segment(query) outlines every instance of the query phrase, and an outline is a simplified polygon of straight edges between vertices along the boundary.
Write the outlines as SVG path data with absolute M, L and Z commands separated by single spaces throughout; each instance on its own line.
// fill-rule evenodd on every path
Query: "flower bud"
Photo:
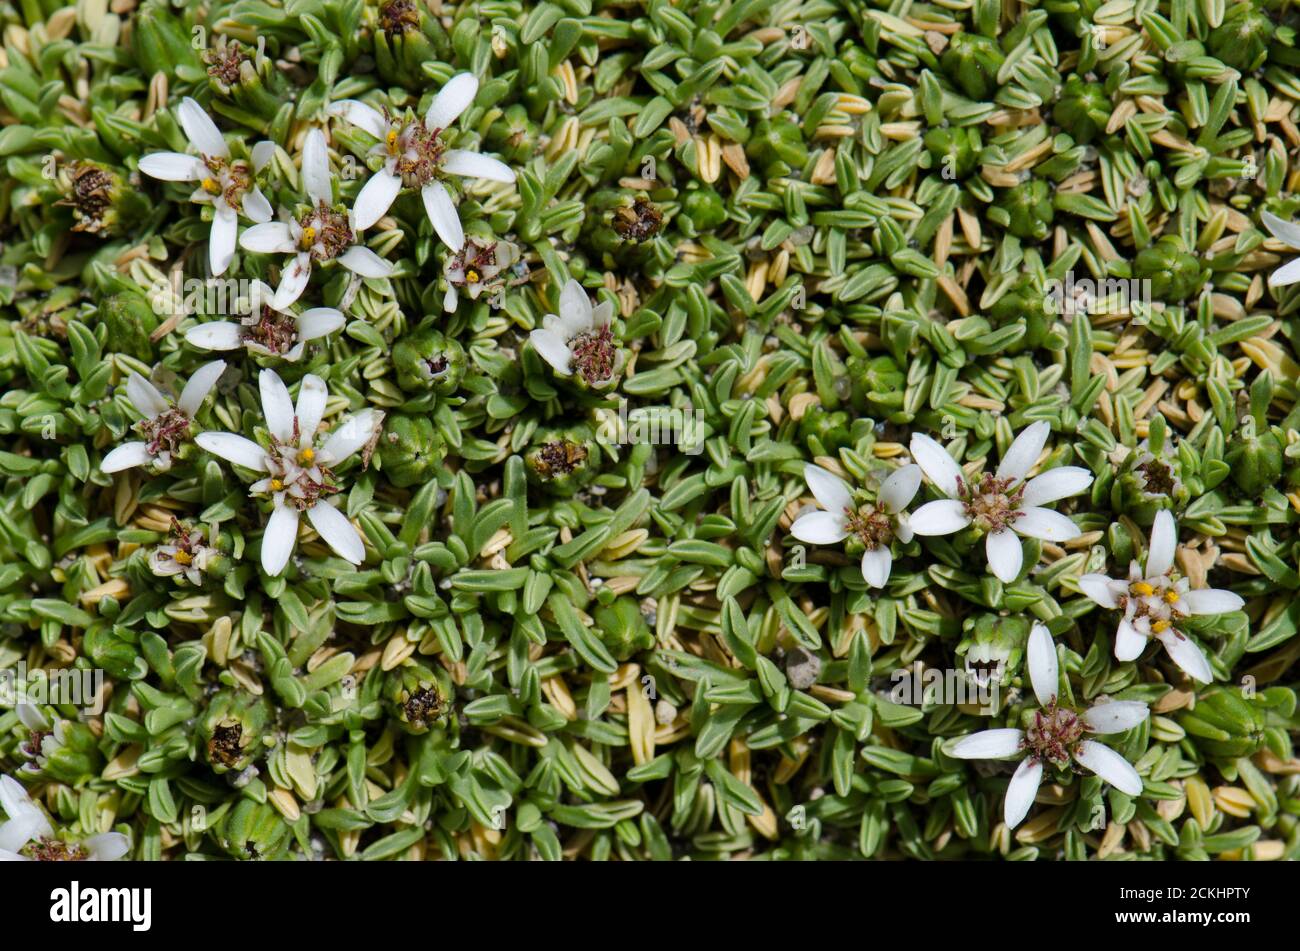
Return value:
M 262 754 L 262 735 L 269 718 L 269 707 L 265 699 L 241 692 L 223 691 L 214 696 L 210 702 L 201 725 L 201 735 L 207 760 L 215 772 L 222 773 L 229 771 L 240 772 L 248 768 Z
M 428 416 L 399 414 L 394 413 L 387 418 L 378 446 L 381 469 L 396 487 L 406 487 L 431 480 L 446 454 L 445 446 Z
M 627 595 L 616 598 L 611 604 L 596 607 L 593 615 L 601 640 L 619 662 L 626 661 L 638 652 L 651 649 L 655 644 L 655 638 L 642 614 L 637 600 Z
M 409 333 L 400 340 L 393 349 L 393 361 L 397 369 L 397 382 L 405 390 L 416 393 L 429 391 L 442 395 L 453 393 L 459 385 L 465 373 L 466 357 L 463 347 L 456 340 L 450 340 L 431 326 L 425 326 Z
M 590 428 L 583 423 L 565 430 L 541 429 L 534 436 L 532 444 L 524 459 L 529 480 L 550 494 L 562 497 L 570 496 L 589 483 L 598 469 L 600 454 Z
M 997 74 L 1006 58 L 995 40 L 976 33 L 962 31 L 953 35 L 948 47 L 939 63 L 948 77 L 972 100 L 986 100 L 997 87 Z

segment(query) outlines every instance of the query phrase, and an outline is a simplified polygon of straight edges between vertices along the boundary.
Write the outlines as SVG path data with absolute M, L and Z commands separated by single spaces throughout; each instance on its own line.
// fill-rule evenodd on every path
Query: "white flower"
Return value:
M 530 341 L 539 354 L 562 376 L 578 375 L 579 379 L 595 389 L 611 385 L 618 371 L 619 354 L 610 323 L 613 312 L 612 302 L 605 301 L 594 307 L 580 283 L 571 278 L 561 291 L 558 315 L 546 314 L 543 320 L 543 328 L 531 330 Z
M 393 274 L 393 265 L 362 244 L 358 243 L 357 232 L 364 229 L 356 223 L 354 211 L 339 212 L 333 204 L 333 183 L 324 134 L 317 128 L 307 133 L 302 154 L 301 180 L 311 205 L 297 220 L 282 213 L 286 220 L 255 225 L 240 234 L 239 245 L 250 252 L 294 254 L 294 258 L 285 268 L 272 302 L 274 309 L 283 310 L 296 301 L 306 288 L 312 271 L 313 261 L 324 262 L 335 260 L 362 278 L 384 278 Z
M 324 381 L 310 373 L 302 378 L 296 408 L 282 379 L 272 370 L 264 368 L 258 376 L 264 417 L 272 440 L 269 450 L 238 434 L 214 432 L 201 433 L 196 440 L 202 448 L 233 463 L 268 475 L 250 486 L 250 495 L 270 495 L 274 506 L 262 539 L 262 568 L 271 577 L 281 574 L 296 544 L 300 514 L 304 512 L 319 535 L 341 557 L 358 566 L 365 558 L 364 540 L 346 516 L 325 499 L 340 490 L 333 484 L 331 469 L 376 440 L 385 414 L 376 409 L 365 409 L 344 420 L 317 447 L 317 433 L 326 407 L 327 393 Z
M 423 120 L 382 113 L 357 100 L 344 100 L 331 104 L 329 111 L 380 140 L 371 153 L 383 157 L 382 167 L 365 183 L 354 205 L 358 228 L 369 228 L 386 213 L 404 186 L 420 190 L 428 217 L 440 239 L 452 252 L 461 250 L 464 240 L 462 225 L 449 191 L 440 179 L 447 174 L 513 184 L 516 174 L 499 160 L 467 150 L 446 148 L 440 137 L 472 103 L 478 91 L 479 80 L 471 73 L 460 73 L 452 77 L 434 99 Z
M 1004 819 L 1009 829 L 1018 825 L 1028 813 L 1043 777 L 1045 762 L 1061 769 L 1071 768 L 1072 763 L 1086 768 L 1131 797 L 1142 794 L 1143 782 L 1133 766 L 1113 749 L 1101 743 L 1083 738 L 1085 733 L 1104 734 L 1121 733 L 1142 723 L 1150 715 L 1146 703 L 1134 701 L 1102 702 L 1081 713 L 1058 704 L 1059 667 L 1055 646 L 1046 627 L 1035 621 L 1027 646 L 1027 663 L 1032 686 L 1041 709 L 1034 712 L 1034 724 L 1026 731 L 1009 727 L 973 733 L 950 744 L 948 754 L 961 759 L 998 759 L 1024 755 L 1008 786 L 1004 804 Z
M 1300 226 L 1283 220 L 1265 210 L 1261 215 L 1264 225 L 1274 238 L 1293 250 L 1300 250 Z M 1280 267 L 1269 276 L 1267 284 L 1271 287 L 1278 287 L 1290 285 L 1300 281 L 1300 257 Z
M 1036 463 L 1050 432 L 1049 423 L 1039 420 L 1022 431 L 1006 452 L 995 475 L 985 473 L 979 481 L 968 482 L 961 469 L 941 444 L 922 434 L 913 434 L 909 451 L 933 484 L 949 498 L 925 504 L 912 513 L 910 520 L 913 532 L 924 537 L 952 534 L 973 524 L 986 533 L 986 553 L 989 566 L 995 576 L 1008 584 L 1020 574 L 1024 553 L 1017 534 L 1059 543 L 1079 536 L 1081 530 L 1066 516 L 1041 506 L 1085 491 L 1093 483 L 1093 475 L 1081 467 L 1065 466 L 1051 469 L 1026 482 L 1025 478 Z
M 201 531 L 188 531 L 173 518 L 172 536 L 174 541 L 154 549 L 148 556 L 149 567 L 158 576 L 169 577 L 183 574 L 195 586 L 202 584 L 202 574 L 219 556 L 218 550 L 206 544 L 206 539 Z
M 1175 518 L 1166 510 L 1161 510 L 1155 516 L 1144 570 L 1135 559 L 1131 562 L 1128 581 L 1115 580 L 1101 574 L 1086 574 L 1079 578 L 1079 588 L 1090 600 L 1105 608 L 1123 611 L 1115 639 L 1115 657 L 1121 661 L 1134 660 L 1141 654 L 1152 636 L 1161 642 L 1175 664 L 1192 678 L 1203 683 L 1212 683 L 1213 676 L 1208 660 L 1197 645 L 1176 628 L 1182 618 L 1195 615 L 1214 615 L 1239 610 L 1244 604 L 1243 598 L 1232 592 L 1218 589 L 1190 589 L 1189 579 L 1176 577 L 1173 569 L 1178 534 Z
M 54 830 L 44 812 L 32 801 L 24 787 L 10 776 L 0 774 L 0 806 L 6 815 L 6 821 L 0 824 L 0 861 L 29 861 L 35 858 L 47 860 L 70 860 L 115 861 L 129 852 L 129 838 L 119 833 L 106 833 L 90 837 L 78 843 L 67 843 L 54 838 Z
M 189 435 L 193 418 L 225 369 L 225 361 L 217 360 L 200 367 L 184 387 L 174 407 L 156 387 L 136 372 L 130 373 L 126 386 L 128 398 L 134 407 L 145 418 L 135 426 L 146 439 L 126 442 L 110 451 L 100 464 L 103 473 L 113 473 L 130 468 L 151 464 L 156 471 L 162 472 L 170 468 L 174 454 Z
M 199 153 L 199 157 L 173 152 L 152 153 L 139 159 L 139 170 L 163 181 L 198 182 L 200 187 L 190 196 L 192 201 L 213 205 L 214 213 L 209 243 L 209 262 L 212 275 L 219 276 L 226 271 L 234 255 L 239 213 L 258 223 L 271 221 L 273 209 L 253 181 L 253 175 L 267 165 L 274 153 L 274 143 L 261 142 L 251 150 L 252 166 L 242 160 L 233 160 L 220 130 L 194 99 L 186 97 L 177 109 L 177 117 L 191 146 Z
M 805 481 L 823 510 L 801 515 L 791 526 L 791 534 L 801 541 L 813 544 L 834 544 L 854 535 L 865 547 L 861 564 L 862 576 L 869 586 L 880 588 L 888 582 L 892 567 L 891 542 L 896 538 L 906 544 L 913 536 L 905 510 L 920 488 L 922 473 L 918 465 L 906 465 L 893 472 L 882 482 L 875 504 L 855 505 L 850 486 L 830 472 L 816 465 L 806 464 L 804 468 Z
M 444 300 L 444 310 L 448 313 L 454 312 L 458 303 L 458 291 L 463 290 L 473 300 L 477 300 L 485 291 L 497 289 L 505 282 L 497 278 L 518 259 L 518 249 L 514 244 L 504 241 L 490 241 L 471 235 L 466 237 L 464 245 L 461 250 L 447 256 L 444 262 L 444 272 L 448 285 Z
M 199 349 L 221 351 L 243 348 L 253 354 L 279 357 L 289 362 L 296 362 L 303 356 L 307 342 L 324 337 L 344 326 L 346 318 L 338 309 L 327 307 L 311 308 L 299 314 L 275 307 L 273 303 L 274 290 L 260 281 L 253 281 L 250 296 L 236 301 L 236 312 L 242 315 L 239 321 L 215 321 L 197 325 L 186 332 L 186 341 Z

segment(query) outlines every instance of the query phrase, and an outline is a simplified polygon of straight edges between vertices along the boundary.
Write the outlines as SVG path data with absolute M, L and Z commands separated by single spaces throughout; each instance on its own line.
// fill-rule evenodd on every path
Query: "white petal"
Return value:
M 362 129 L 378 139 L 384 140 L 387 130 L 387 122 L 379 111 L 358 100 L 343 100 L 330 104 L 327 110 L 329 114 L 340 117 L 351 124 Z
M 263 571 L 272 577 L 277 576 L 282 572 L 294 548 L 297 538 L 299 515 L 296 509 L 283 505 L 276 505 L 268 521 L 261 543 L 261 558 Z
M 440 130 L 448 128 L 472 103 L 477 93 L 479 85 L 478 79 L 471 73 L 464 72 L 454 75 L 434 98 L 425 118 L 426 126 L 431 130 Z
M 154 455 L 150 453 L 145 442 L 137 441 L 132 441 L 116 447 L 105 456 L 100 465 L 101 471 L 108 475 L 131 468 L 147 465 L 153 461 Z
M 228 207 L 224 206 L 216 209 L 211 228 L 209 242 L 209 265 L 214 276 L 220 276 L 227 270 L 235 254 L 238 229 L 238 219 L 236 213 Z
M 1148 578 L 1157 578 L 1169 572 L 1173 565 L 1177 543 L 1177 528 L 1173 515 L 1167 510 L 1162 509 L 1156 514 L 1153 524 L 1145 571 Z
M 272 300 L 273 308 L 283 311 L 297 301 L 305 290 L 310 279 L 311 271 L 311 257 L 304 253 L 299 253 L 283 270 L 280 283 Z
M 384 416 L 383 411 L 372 409 L 365 409 L 343 420 L 331 433 L 321 448 L 319 455 L 327 465 L 333 466 L 339 464 L 364 447 L 374 439 L 382 423 Z
M 307 510 L 308 518 L 317 532 L 338 555 L 355 565 L 361 564 L 365 556 L 364 542 L 360 534 L 342 512 L 325 502 L 319 502 Z
M 239 238 L 239 245 L 246 250 L 256 253 L 292 253 L 297 249 L 288 224 L 283 222 L 268 222 L 255 225 L 243 231 Z
M 432 182 L 424 187 L 421 192 L 426 211 L 435 231 L 446 246 L 453 252 L 459 252 L 464 246 L 464 232 L 455 206 L 445 186 L 439 182 Z
M 1187 591 L 1182 594 L 1181 603 L 1188 613 L 1195 615 L 1213 615 L 1226 613 L 1238 610 L 1244 606 L 1244 600 L 1233 592 L 1220 589 L 1196 589 Z
M 259 172 L 268 165 L 275 155 L 277 149 L 275 142 L 264 140 L 255 145 L 250 152 L 254 171 Z
M 1149 717 L 1149 709 L 1146 703 L 1135 701 L 1113 701 L 1093 706 L 1082 715 L 1085 725 L 1093 732 L 1101 734 L 1121 733 L 1139 725 Z
M 42 821 L 40 814 L 28 811 L 24 811 L 0 825 L 0 850 L 8 852 L 16 852 L 32 839 L 39 835 Z
M 394 271 L 393 264 L 377 255 L 373 250 L 361 245 L 354 245 L 338 258 L 339 262 L 345 267 L 364 278 L 376 279 L 389 277 Z
M 1026 757 L 1020 764 L 1009 783 L 1004 802 L 1004 821 L 1009 829 L 1014 829 L 1024 819 L 1033 803 L 1041 782 L 1043 767 L 1041 763 Z
M 307 135 L 303 145 L 301 174 L 304 191 L 317 203 L 324 202 L 328 205 L 333 203 L 332 179 L 330 171 L 326 141 L 323 132 L 319 129 L 312 129 Z
M 1261 216 L 1262 221 L 1266 228 L 1274 237 L 1293 248 L 1300 249 L 1300 226 L 1283 220 L 1270 212 L 1264 211 Z
M 1123 663 L 1136 659 L 1143 651 L 1147 644 L 1147 637 L 1137 630 L 1129 620 L 1122 619 L 1117 629 L 1115 643 L 1115 658 Z
M 204 163 L 197 157 L 180 153 L 168 152 L 158 152 L 143 156 L 138 163 L 140 171 L 156 179 L 175 182 L 189 182 L 201 180 L 208 172 Z
M 295 412 L 287 387 L 275 371 L 268 368 L 261 371 L 259 375 L 259 386 L 264 418 L 268 429 L 279 443 L 288 444 L 292 442 Z
M 449 313 L 454 313 L 456 309 L 458 301 L 458 295 L 455 287 L 449 285 L 443 299 L 443 304 L 444 312 Z
M 844 526 L 844 517 L 836 512 L 816 511 L 800 516 L 791 526 L 791 534 L 801 541 L 813 544 L 831 544 L 843 540 L 848 533 Z
M 1055 542 L 1067 541 L 1080 535 L 1081 531 L 1075 523 L 1064 515 L 1048 509 L 1035 507 L 1021 508 L 1020 516 L 1011 523 L 1011 528 L 1023 536 Z
M 1038 506 L 1082 493 L 1092 484 L 1094 477 L 1087 469 L 1071 466 L 1062 466 L 1047 471 L 1033 478 L 1025 485 L 1022 502 L 1023 506 Z
M 196 348 L 212 351 L 225 351 L 239 349 L 243 344 L 243 335 L 241 324 L 225 321 L 215 321 L 191 327 L 185 334 L 186 341 Z
M 911 464 L 903 466 L 889 475 L 881 485 L 878 496 L 882 509 L 891 514 L 897 514 L 908 506 L 919 490 L 922 479 L 922 471 L 918 464 Z
M 242 202 L 242 211 L 245 216 L 256 223 L 269 223 L 273 217 L 273 208 L 258 187 L 254 185 L 244 196 Z
M 567 341 L 558 335 L 555 331 L 547 329 L 535 329 L 530 332 L 529 338 L 532 345 L 543 358 L 559 373 L 568 376 L 571 372 L 571 352 L 568 347 Z
M 952 745 L 948 751 L 951 756 L 964 759 L 995 759 L 1009 757 L 1021 752 L 1022 730 L 1007 728 L 999 728 L 974 733 L 962 738 Z
M 1098 574 L 1086 574 L 1079 577 L 1078 586 L 1081 592 L 1095 603 L 1105 608 L 1114 609 L 1118 607 L 1115 589 L 1115 584 L 1109 577 Z
M 134 407 L 146 418 L 153 418 L 167 411 L 170 405 L 166 399 L 154 385 L 136 372 L 132 371 L 128 377 L 126 386 L 128 398 Z
M 195 440 L 199 446 L 209 452 L 237 465 L 257 471 L 268 471 L 266 451 L 256 443 L 240 435 L 221 432 L 210 431 L 199 434 Z
M 924 536 L 937 536 L 951 534 L 968 526 L 970 521 L 961 502 L 951 499 L 943 499 L 924 504 L 909 515 L 908 523 L 914 534 Z
M 913 433 L 909 448 L 913 458 L 933 484 L 942 492 L 950 498 L 955 498 L 958 493 L 958 485 L 964 478 L 962 471 L 956 462 L 944 447 L 932 438 L 920 433 Z
M 607 299 L 594 305 L 592 309 L 591 321 L 592 329 L 598 330 L 610 324 L 613 316 L 613 303 Z
M 1002 529 L 985 536 L 986 556 L 989 568 L 996 577 L 1005 583 L 1011 583 L 1018 577 L 1023 566 L 1023 548 L 1019 538 L 1015 533 L 1007 529 Z
M 845 510 L 852 507 L 852 496 L 850 488 L 843 480 L 821 467 L 807 463 L 804 467 L 805 482 L 822 508 L 829 512 L 842 515 Z
M 214 122 L 196 101 L 186 96 L 177 108 L 177 117 L 190 143 L 201 153 L 206 156 L 226 158 L 230 155 L 229 150 L 220 131 Z
M 910 517 L 905 513 L 900 513 L 894 517 L 894 526 L 893 526 L 895 537 L 901 542 L 905 544 L 911 541 L 914 536 L 914 532 L 910 523 Z
M 1208 661 L 1198 646 L 1188 637 L 1177 632 L 1171 628 L 1155 635 L 1164 646 L 1169 656 L 1179 668 L 1194 680 L 1203 683 L 1212 683 L 1213 673 Z
M 1058 694 L 1059 684 L 1059 665 L 1055 644 L 1048 629 L 1041 623 L 1035 622 L 1032 627 L 1027 646 L 1027 665 L 1033 690 L 1040 705 L 1046 708 Z
M 442 166 L 444 171 L 455 175 L 506 183 L 513 183 L 516 179 L 515 172 L 498 159 L 467 150 L 451 149 L 444 154 Z
M 46 732 L 52 728 L 49 720 L 39 707 L 33 704 L 19 702 L 15 705 L 15 710 L 21 723 L 31 731 Z
M 338 309 L 325 307 L 307 309 L 297 317 L 298 336 L 300 340 L 307 341 L 324 337 L 343 327 L 346 321 L 344 316 Z
M 1141 795 L 1143 786 L 1142 781 L 1134 767 L 1117 752 L 1101 743 L 1090 740 L 1083 740 L 1073 756 L 1079 764 L 1113 785 L 1122 792 L 1132 796 Z
M 1042 451 L 1051 430 L 1048 422 L 1040 420 L 1030 425 L 1017 436 L 1003 457 L 997 471 L 997 478 L 1002 479 L 1022 480 L 1034 465 Z
M 115 832 L 109 832 L 93 836 L 82 841 L 81 845 L 89 851 L 91 860 L 100 861 L 117 861 L 128 853 L 130 846 L 130 841 L 125 835 Z
M 892 567 L 892 555 L 890 549 L 885 545 L 864 552 L 861 563 L 861 568 L 864 580 L 873 588 L 883 588 L 888 581 Z
M 355 223 L 357 230 L 364 230 L 374 225 L 389 209 L 403 186 L 401 178 L 384 167 L 370 177 L 356 198 L 353 209 Z
M 193 418 L 225 369 L 227 364 L 221 359 L 206 364 L 196 370 L 181 392 L 177 405 L 187 416 Z
M 1269 275 L 1268 286 L 1273 287 L 1287 286 L 1300 282 L 1300 257 L 1289 262 Z
M 561 290 L 559 305 L 559 317 L 563 330 L 570 337 L 593 328 L 593 307 L 585 288 L 577 281 L 571 278 Z
M 314 436 L 323 416 L 328 395 L 326 384 L 320 377 L 309 373 L 301 381 L 295 410 L 299 431 L 299 446 L 306 447 L 314 446 Z

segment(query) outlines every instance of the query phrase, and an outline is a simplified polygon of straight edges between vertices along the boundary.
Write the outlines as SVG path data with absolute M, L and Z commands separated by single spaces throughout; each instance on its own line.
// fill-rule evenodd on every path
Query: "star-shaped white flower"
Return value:
M 317 446 L 317 432 L 324 413 L 328 394 L 324 381 L 312 374 L 302 377 L 296 408 L 281 378 L 271 369 L 263 369 L 258 377 L 264 417 L 272 443 L 267 449 L 241 435 L 218 432 L 202 432 L 196 440 L 202 448 L 233 463 L 267 475 L 250 486 L 250 495 L 270 495 L 274 507 L 262 538 L 262 566 L 267 575 L 276 576 L 282 572 L 296 544 L 300 515 L 304 512 L 321 538 L 341 557 L 358 566 L 365 558 L 363 537 L 342 512 L 327 502 L 327 497 L 340 491 L 333 483 L 331 469 L 376 440 L 385 413 L 367 408 L 345 419 Z
M 311 206 L 296 219 L 281 211 L 284 220 L 255 225 L 240 234 L 239 243 L 245 250 L 257 253 L 281 253 L 295 255 L 284 269 L 272 302 L 274 309 L 285 310 L 301 296 L 310 278 L 314 262 L 336 261 L 362 278 L 384 278 L 393 274 L 393 265 L 359 242 L 358 232 L 364 228 L 357 224 L 354 211 L 341 212 L 334 206 L 333 181 L 324 134 L 317 128 L 308 133 L 303 146 L 301 180 Z
M 610 326 L 614 308 L 609 300 L 593 306 L 585 290 L 578 281 L 570 279 L 561 291 L 558 315 L 548 313 L 543 319 L 543 327 L 530 331 L 530 341 L 539 354 L 562 376 L 574 376 L 592 388 L 602 388 L 612 384 L 619 369 L 619 351 Z
M 991 572 L 1007 584 L 1020 574 L 1024 553 L 1018 535 L 1060 543 L 1081 535 L 1080 529 L 1067 517 L 1042 505 L 1085 492 L 1093 482 L 1093 475 L 1085 469 L 1068 465 L 1051 469 L 1026 482 L 1026 477 L 1037 461 L 1051 431 L 1048 422 L 1038 421 L 1025 428 L 1009 447 L 995 475 L 985 474 L 977 481 L 970 482 L 944 447 L 927 435 L 913 434 L 909 450 L 928 478 L 948 498 L 924 504 L 909 517 L 913 532 L 922 536 L 950 535 L 973 524 L 986 533 L 986 555 Z
M 1160 641 L 1175 664 L 1193 679 L 1203 683 L 1211 683 L 1214 675 L 1202 650 L 1177 627 L 1182 618 L 1195 615 L 1216 615 L 1238 610 L 1244 606 L 1244 600 L 1234 592 L 1218 589 L 1190 589 L 1190 580 L 1174 576 L 1174 564 L 1178 533 L 1175 519 L 1168 510 L 1156 513 L 1144 570 L 1135 559 L 1131 562 L 1128 581 L 1116 580 L 1100 574 L 1087 574 L 1079 577 L 1079 590 L 1101 607 L 1123 611 L 1115 639 L 1115 657 L 1121 661 L 1132 661 L 1140 655 L 1152 637 Z
M 455 204 L 441 178 L 447 174 L 512 184 L 516 179 L 515 173 L 501 161 L 469 150 L 447 149 L 440 137 L 472 103 L 478 91 L 479 80 L 470 73 L 455 74 L 435 97 L 424 119 L 394 116 L 356 100 L 344 100 L 331 104 L 329 111 L 380 140 L 371 153 L 382 157 L 383 165 L 363 186 L 354 206 L 358 228 L 372 227 L 388 210 L 404 186 L 420 190 L 428 217 L 441 241 L 454 252 L 462 249 L 465 237 Z
M 31 799 L 26 790 L 18 781 L 7 775 L 0 775 L 0 806 L 6 815 L 6 821 L 0 824 L 0 861 L 30 861 L 31 857 L 20 852 L 23 848 L 34 841 L 51 854 L 72 859 L 99 861 L 115 861 L 129 852 L 129 840 L 123 834 L 113 832 L 96 835 L 70 845 L 54 839 L 54 829 L 43 811 Z
M 274 153 L 274 143 L 261 142 L 251 150 L 252 163 L 232 159 L 229 148 L 215 123 L 192 98 L 185 97 L 175 112 L 191 146 L 199 153 L 198 157 L 182 153 L 166 152 L 154 153 L 141 157 L 138 169 L 152 177 L 166 181 L 200 183 L 190 198 L 195 202 L 213 205 L 214 214 L 209 242 L 209 265 L 214 277 L 224 274 L 234 256 L 240 212 L 254 222 L 269 222 L 272 217 L 272 208 L 255 183 L 254 174 L 264 168 Z
M 298 314 L 273 306 L 274 291 L 261 281 L 253 281 L 249 296 L 236 301 L 235 310 L 241 317 L 239 321 L 214 321 L 193 326 L 185 334 L 186 341 L 197 348 L 212 351 L 226 351 L 245 348 L 249 353 L 282 358 L 290 363 L 300 360 L 309 341 L 324 337 L 345 326 L 345 317 L 338 309 L 327 307 L 312 308 Z
M 1059 667 L 1055 646 L 1045 625 L 1035 622 L 1027 644 L 1027 664 L 1034 693 L 1041 708 L 1033 714 L 1033 724 L 1026 730 L 1002 728 L 976 732 L 949 744 L 948 755 L 964 759 L 1001 759 L 1021 755 L 1025 756 L 1009 782 L 1004 802 L 1004 819 L 1008 828 L 1015 828 L 1027 815 L 1041 782 L 1046 762 L 1062 770 L 1078 764 L 1132 797 L 1141 794 L 1144 784 L 1135 769 L 1115 750 L 1099 742 L 1083 738 L 1086 733 L 1101 734 L 1121 733 L 1142 723 L 1149 715 L 1147 704 L 1135 701 L 1115 701 L 1100 703 L 1081 713 L 1058 704 Z
M 890 545 L 895 538 L 906 544 L 914 536 L 905 510 L 920 488 L 922 473 L 918 465 L 906 465 L 893 472 L 881 483 L 875 503 L 855 505 L 852 489 L 846 482 L 825 469 L 811 463 L 804 466 L 804 479 L 823 510 L 807 513 L 796 519 L 789 530 L 798 540 L 813 544 L 835 544 L 853 535 L 865 548 L 861 563 L 862 576 L 870 587 L 882 588 L 891 574 L 893 557 Z
M 472 300 L 476 300 L 486 291 L 502 286 L 505 280 L 498 280 L 499 276 L 518 259 L 518 248 L 509 241 L 490 241 L 470 234 L 461 250 L 448 255 L 444 261 L 444 273 L 448 286 L 444 299 L 444 312 L 451 313 L 455 311 L 461 290 Z
M 1265 210 L 1261 217 L 1266 228 L 1274 238 L 1293 250 L 1300 250 L 1300 225 L 1285 221 Z M 1300 258 L 1296 258 L 1277 269 L 1268 277 L 1268 284 L 1271 288 L 1290 285 L 1300 281 Z
M 185 386 L 174 406 L 154 385 L 134 371 L 129 375 L 126 386 L 128 397 L 134 408 L 145 418 L 135 426 L 146 439 L 124 443 L 108 453 L 101 463 L 101 471 L 109 474 L 150 463 L 155 471 L 164 472 L 170 468 L 175 453 L 190 434 L 192 421 L 226 366 L 225 361 L 217 360 L 200 367 Z
M 183 574 L 190 584 L 201 585 L 203 572 L 220 556 L 218 550 L 207 544 L 207 539 L 201 531 L 190 531 L 181 526 L 177 521 L 173 519 L 172 542 L 158 546 L 148 556 L 149 568 L 158 576 L 171 577 Z

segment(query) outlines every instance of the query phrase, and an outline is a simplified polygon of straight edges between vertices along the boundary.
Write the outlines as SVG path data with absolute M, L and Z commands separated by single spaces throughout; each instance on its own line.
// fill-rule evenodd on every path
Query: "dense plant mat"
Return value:
M 552 2 L 9 0 L 0 11 L 0 751 L 0 853 L 35 859 L 557 859 L 788 858 L 1281 860 L 1300 854 L 1300 758 L 1296 758 L 1300 487 L 1298 360 L 1299 17 L 1287 3 L 1210 0 Z

